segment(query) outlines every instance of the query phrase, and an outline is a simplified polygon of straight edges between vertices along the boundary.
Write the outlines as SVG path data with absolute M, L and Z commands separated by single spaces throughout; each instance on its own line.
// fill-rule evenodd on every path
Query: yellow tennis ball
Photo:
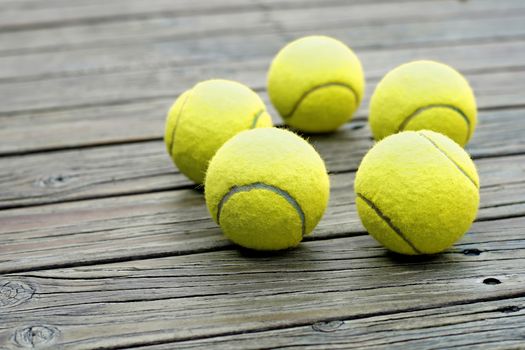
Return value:
M 324 36 L 309 36 L 294 41 L 285 46 L 274 59 L 268 72 L 268 91 L 271 101 L 287 125 L 305 132 L 328 132 L 333 131 L 349 120 L 358 107 L 363 97 L 365 84 L 363 71 L 360 61 L 350 48 L 338 40 Z
M 363 224 L 370 234 L 387 248 L 397 253 L 413 255 L 422 254 L 431 254 L 443 251 L 459 239 L 468 230 L 476 216 L 479 200 L 479 178 L 474 164 L 467 153 L 458 145 L 446 136 L 435 132 L 425 130 L 403 132 L 388 137 L 376 144 L 364 157 L 356 174 L 355 183 L 356 202 L 359 215 Z
M 212 159 L 205 179 L 205 196 L 208 209 L 216 223 L 220 225 L 225 235 L 233 242 L 244 247 L 257 250 L 278 250 L 297 246 L 305 235 L 309 234 L 319 222 L 326 208 L 329 196 L 329 180 L 323 160 L 310 144 L 300 137 L 290 131 L 274 128 L 262 128 L 241 132 L 223 145 Z
M 181 172 L 196 183 L 203 183 L 208 163 L 217 150 L 229 139 L 240 131 L 255 128 L 272 126 L 271 118 L 267 112 L 264 104 L 258 95 L 248 87 L 237 82 L 225 80 L 209 80 L 197 84 L 191 89 L 183 93 L 175 102 L 169 111 L 166 122 L 164 138 L 168 153 Z
M 448 136 L 462 146 L 466 144 L 473 134 L 477 121 L 476 101 L 472 90 L 467 81 L 459 72 L 447 65 L 432 61 L 414 61 L 397 67 L 384 76 L 376 88 L 371 98 L 370 105 L 369 121 L 375 139 L 379 140 L 385 137 L 403 130 L 421 130 L 426 129 L 436 131 Z

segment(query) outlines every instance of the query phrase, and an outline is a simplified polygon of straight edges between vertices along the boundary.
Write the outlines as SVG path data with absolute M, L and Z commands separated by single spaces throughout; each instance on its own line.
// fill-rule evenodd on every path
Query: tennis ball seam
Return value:
M 191 91 L 185 98 L 178 113 L 175 124 L 173 128 L 172 134 L 171 143 L 169 147 L 169 152 L 170 156 L 173 156 L 173 147 L 175 143 L 175 134 L 178 126 L 183 115 L 183 111 L 192 93 Z
M 266 109 L 262 108 L 257 112 L 256 112 L 253 118 L 252 123 L 250 127 L 250 129 L 254 129 L 255 128 L 258 121 L 260 117 Z
M 461 166 L 461 165 L 457 163 L 454 159 L 447 154 L 445 150 L 444 150 L 434 141 L 433 140 L 422 133 L 418 132 L 417 134 L 422 137 L 429 141 L 436 149 L 455 165 L 455 166 L 463 175 L 467 177 L 474 186 L 475 186 L 477 190 L 479 187 L 475 180 L 472 178 L 470 176 Z
M 391 219 L 382 212 L 371 200 L 367 198 L 361 193 L 356 193 L 357 197 L 364 201 L 378 216 L 382 220 L 406 243 L 418 254 L 423 254 L 423 252 L 418 249 L 397 226 L 393 223 Z
M 296 102 L 293 107 L 291 111 L 287 114 L 283 115 L 283 119 L 287 119 L 292 117 L 305 99 L 313 92 L 326 87 L 337 86 L 345 88 L 351 92 L 354 96 L 357 105 L 359 102 L 359 98 L 357 93 L 353 87 L 350 84 L 337 82 L 329 82 L 331 83 L 326 83 L 319 85 L 317 85 L 304 92 Z
M 467 142 L 471 132 L 471 123 L 465 112 L 464 112 L 459 108 L 453 105 L 447 104 L 431 104 L 419 107 L 412 113 L 405 118 L 400 125 L 397 132 L 403 131 L 409 122 L 417 116 L 427 110 L 434 108 L 446 108 L 451 110 L 459 114 L 463 119 L 467 125 L 467 129 L 466 142 Z
M 295 210 L 299 216 L 301 221 L 301 226 L 302 236 L 304 236 L 306 231 L 306 221 L 304 212 L 299 204 L 293 196 L 292 196 L 286 191 L 278 187 L 261 182 L 255 182 L 250 184 L 242 185 L 237 186 L 237 185 L 232 186 L 229 190 L 221 199 L 218 204 L 216 220 L 220 226 L 220 217 L 222 208 L 229 199 L 234 195 L 238 193 L 248 192 L 252 190 L 258 189 L 267 190 L 272 192 L 280 196 L 286 200 Z

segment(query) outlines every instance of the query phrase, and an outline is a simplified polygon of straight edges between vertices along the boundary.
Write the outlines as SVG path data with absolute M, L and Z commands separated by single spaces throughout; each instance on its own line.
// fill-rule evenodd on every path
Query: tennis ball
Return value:
M 300 137 L 290 131 L 274 128 L 261 128 L 241 132 L 223 145 L 211 160 L 205 180 L 205 196 L 208 209 L 216 223 L 220 225 L 225 235 L 233 242 L 244 247 L 257 250 L 278 250 L 297 246 L 305 235 L 309 234 L 320 220 L 326 208 L 329 196 L 329 180 L 323 160 L 310 144 Z
M 462 146 L 466 144 L 473 134 L 477 121 L 476 101 L 471 88 L 466 80 L 459 72 L 444 64 L 432 61 L 414 61 L 397 67 L 384 76 L 376 88 L 371 98 L 370 105 L 369 121 L 375 139 L 379 140 L 389 135 L 405 130 L 419 130 L 426 129 L 436 131 L 446 135 Z
M 248 87 L 237 82 L 225 80 L 208 80 L 199 83 L 178 98 L 170 109 L 167 117 L 164 138 L 168 153 L 181 172 L 196 183 L 202 183 L 209 161 L 222 144 L 239 132 L 248 129 L 272 126 L 271 118 L 267 112 L 264 104 L 258 95 Z
M 270 67 L 268 75 L 268 93 L 272 103 L 287 125 L 300 131 L 315 133 L 333 131 L 349 120 L 358 107 L 363 97 L 365 84 L 363 71 L 360 61 L 350 48 L 338 40 L 324 36 L 308 36 L 289 43 L 275 57 Z
M 468 230 L 476 216 L 479 200 L 479 178 L 474 164 L 467 153 L 458 145 L 446 136 L 435 132 L 425 130 L 403 132 L 388 137 L 376 144 L 364 157 L 357 172 L 354 184 L 358 213 L 364 226 L 373 237 L 387 248 L 395 252 L 408 255 L 431 254 L 443 251 L 454 243 Z

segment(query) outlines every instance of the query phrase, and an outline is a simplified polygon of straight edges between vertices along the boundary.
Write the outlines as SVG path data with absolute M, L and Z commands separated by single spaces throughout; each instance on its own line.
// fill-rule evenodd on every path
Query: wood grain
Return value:
M 525 218 L 511 219 L 477 223 L 466 237 L 451 250 L 432 259 L 408 259 L 388 254 L 368 236 L 362 236 L 306 242 L 297 249 L 272 256 L 256 256 L 233 250 L 113 264 L 6 275 L 4 279 L 31 286 L 35 292 L 31 299 L 10 308 L 8 313 L 3 313 L 0 328 L 0 345 L 14 349 L 10 339 L 19 328 L 30 326 L 55 327 L 57 335 L 51 339 L 54 349 L 115 348 L 199 339 L 231 334 L 254 333 L 290 328 L 291 333 L 326 320 L 359 320 L 363 322 L 381 319 L 381 315 L 393 315 L 377 325 L 389 328 L 388 319 L 394 320 L 405 315 L 429 315 L 420 325 L 433 323 L 433 314 L 445 312 L 440 307 L 462 309 L 471 314 L 483 312 L 491 301 L 504 300 L 506 306 L 521 305 L 525 296 L 525 275 L 523 270 L 525 246 L 521 237 Z M 387 339 L 368 339 L 370 345 L 384 343 Z M 398 333 L 405 329 L 398 323 Z M 476 248 L 480 255 L 470 254 Z
M 146 42 L 131 40 L 120 42 L 110 42 L 99 47 L 92 47 L 80 44 L 78 48 L 67 52 L 61 52 L 54 47 L 47 52 L 0 57 L 0 83 L 19 82 L 88 75 L 118 74 L 124 72 L 169 70 L 171 68 L 197 69 L 204 65 L 222 62 L 234 62 L 238 65 L 242 65 L 244 61 L 263 59 L 269 62 L 281 47 L 291 40 L 305 35 L 322 34 L 333 36 L 349 44 L 360 56 L 367 52 L 396 50 L 400 48 L 433 48 L 495 42 L 522 41 L 525 37 L 525 32 L 522 24 L 525 17 L 525 10 L 522 15 L 516 14 L 499 18 L 491 18 L 473 21 L 466 19 L 447 20 L 440 22 L 424 21 L 417 23 L 399 21 L 384 25 L 356 26 L 349 24 L 329 28 L 325 22 L 320 22 L 320 28 L 313 27 L 309 24 L 295 30 L 277 31 L 274 27 L 269 31 L 255 31 L 251 33 L 233 33 L 215 37 L 206 35 L 178 40 L 174 40 L 171 35 Z M 266 17 L 259 20 L 267 24 Z M 367 62 L 365 55 L 362 61 Z
M 18 154 L 46 150 L 159 139 L 163 133 L 165 114 L 177 95 L 197 81 L 199 77 L 211 77 L 200 70 L 184 83 L 180 79 L 174 82 L 161 75 L 156 82 L 151 81 L 151 89 L 145 90 L 131 80 L 117 81 L 113 80 L 103 87 L 98 86 L 90 88 L 91 82 L 99 84 L 94 77 L 72 78 L 31 83 L 0 85 L 0 90 L 12 95 L 17 99 L 11 107 L 25 109 L 18 112 L 0 112 L 0 134 L 0 154 Z M 525 70 L 511 68 L 513 64 L 519 64 L 520 51 L 525 55 L 525 47 L 516 51 L 515 44 L 504 43 L 476 46 L 461 49 L 453 48 L 444 49 L 402 50 L 396 52 L 394 58 L 384 54 L 367 59 L 368 81 L 365 98 L 355 118 L 360 121 L 366 118 L 369 98 L 381 76 L 391 67 L 413 59 L 432 57 L 439 59 L 438 53 L 450 63 L 464 71 L 476 93 L 479 108 L 483 110 L 525 106 L 524 96 L 520 93 L 525 87 Z M 245 70 L 236 71 L 234 66 L 230 66 L 228 71 L 240 75 L 232 78 L 248 83 L 261 93 L 276 124 L 281 122 L 271 105 L 264 90 L 265 71 L 259 68 L 269 62 L 260 62 L 259 66 L 245 66 Z M 53 90 L 59 84 L 74 84 L 87 91 L 84 96 L 77 96 L 73 90 L 64 91 L 72 97 L 66 101 L 59 100 Z M 32 91 L 39 84 L 38 94 L 27 94 L 22 91 Z M 469 54 L 475 54 L 479 61 L 469 59 Z M 499 56 L 509 57 L 506 64 Z M 491 53 L 495 49 L 500 50 L 495 56 Z M 173 90 L 175 86 L 180 86 L 180 90 Z M 228 76 L 224 70 L 221 77 Z
M 0 349 L 196 349 L 322 348 L 405 349 L 409 348 L 518 349 L 525 345 L 525 239 L 525 120 L 525 64 L 525 3 L 520 0 L 495 1 L 413 0 L 219 0 L 204 1 L 168 0 L 0 0 L 0 247 Z M 332 186 L 329 207 L 319 226 L 297 249 L 276 253 L 256 253 L 233 246 L 209 217 L 202 193 L 172 166 L 161 141 L 165 112 L 176 96 L 200 80 L 217 77 L 239 80 L 254 88 L 269 105 L 265 84 L 267 67 L 278 49 L 295 37 L 319 33 L 335 36 L 352 45 L 363 62 L 367 77 L 367 96 L 353 121 L 332 135 L 306 135 L 327 163 Z M 369 97 L 380 78 L 393 67 L 413 59 L 442 60 L 463 72 L 474 87 L 480 111 L 478 128 L 468 148 L 476 162 L 481 180 L 481 202 L 477 219 L 463 239 L 447 251 L 434 257 L 408 258 L 390 254 L 366 233 L 357 216 L 353 191 L 354 171 L 373 142 L 366 121 Z M 281 123 L 270 105 L 275 122 Z
M 42 52 L 64 53 L 64 51 L 104 48 L 109 52 L 118 53 L 122 46 L 149 47 L 155 48 L 155 43 L 164 42 L 184 46 L 188 40 L 200 40 L 228 36 L 238 37 L 241 41 L 240 35 L 249 35 L 255 40 L 259 34 L 267 34 L 292 35 L 285 33 L 310 32 L 347 28 L 352 28 L 351 44 L 357 48 L 364 45 L 369 46 L 376 32 L 375 40 L 382 45 L 394 46 L 409 38 L 399 37 L 394 38 L 390 33 L 378 34 L 378 30 L 382 28 L 392 31 L 417 27 L 422 30 L 418 34 L 420 39 L 427 38 L 432 43 L 456 39 L 465 40 L 519 36 L 521 32 L 516 21 L 524 15 L 525 5 L 520 0 L 508 0 L 504 2 L 484 0 L 469 3 L 447 0 L 446 1 L 406 2 L 401 4 L 394 2 L 375 2 L 361 3 L 357 12 L 355 5 L 350 2 L 339 2 L 334 5 L 326 2 L 318 2 L 315 9 L 309 6 L 302 6 L 294 8 L 277 8 L 264 4 L 246 3 L 253 8 L 249 11 L 237 12 L 224 12 L 185 16 L 181 11 L 174 12 L 166 11 L 159 17 L 129 18 L 124 21 L 96 21 L 85 24 L 78 22 L 73 26 L 62 26 L 49 28 L 0 33 L 0 55 L 18 55 Z M 438 25 L 443 26 L 446 32 L 439 32 L 427 30 Z M 506 27 L 494 25 L 504 17 L 508 21 Z M 463 27 L 461 31 L 453 32 L 459 26 Z M 386 35 L 390 37 L 391 41 L 383 40 Z M 416 38 L 413 32 L 411 39 Z M 401 5 L 403 10 L 397 11 Z M 58 42 L 55 38 L 62 38 Z
M 524 320 L 525 297 L 460 305 L 444 306 L 435 309 L 403 312 L 392 314 L 346 320 L 341 319 L 317 322 L 310 325 L 275 330 L 250 332 L 246 334 L 239 334 L 142 347 L 136 348 L 157 350 L 172 349 L 176 345 L 177 349 L 196 349 L 207 348 L 235 350 L 261 349 L 261 343 L 267 348 L 287 348 L 318 349 L 322 347 L 334 349 L 420 349 L 435 348 L 474 349 L 487 347 L 491 349 L 519 349 L 525 341 L 525 335 L 521 326 Z
M 17 207 L 83 199 L 169 190 L 180 188 L 192 188 L 192 183 L 184 175 L 178 172 L 166 152 L 163 140 L 155 141 L 34 154 L 21 157 L 8 157 L 0 158 L 0 177 L 5 188 L 0 194 L 0 208 Z M 504 110 L 486 111 L 479 114 L 480 122 L 474 137 L 468 146 L 468 150 L 474 158 L 482 158 L 525 153 L 525 143 L 521 135 L 525 134 L 524 108 Z M 312 136 L 307 136 L 326 161 L 329 172 L 346 172 L 356 170 L 361 159 L 373 143 L 368 125 L 365 121 L 357 121 L 347 125 L 335 134 Z
M 75 265 L 86 265 L 109 261 L 115 261 L 194 253 L 220 249 L 231 248 L 231 244 L 226 240 L 208 214 L 202 194 L 198 191 L 190 189 L 177 190 L 129 196 L 115 197 L 0 211 L 0 233 L 2 237 L 0 264 L 0 273 Z M 525 186 L 523 186 L 525 157 L 520 156 L 481 159 L 477 163 L 481 181 L 481 202 L 477 220 L 486 221 L 502 218 L 518 217 L 525 215 Z M 353 190 L 354 172 L 331 175 L 331 197 L 325 216 L 309 239 L 326 239 L 365 233 L 356 212 Z
M 213 0 L 203 3 L 199 2 L 189 3 L 184 0 L 150 0 L 147 4 L 139 0 L 115 0 L 110 2 L 98 0 L 82 0 L 73 2 L 65 0 L 49 0 L 44 3 L 37 0 L 26 0 L 16 1 L 2 0 L 2 29 L 7 31 L 26 30 L 37 28 L 68 26 L 73 26 L 81 24 L 95 24 L 99 22 L 125 21 L 140 18 L 175 16 L 192 16 L 200 14 L 242 12 L 265 8 L 276 8 L 283 9 L 301 7 L 338 6 L 350 4 L 363 5 L 363 0 L 322 0 L 262 0 L 254 1 L 232 0 Z M 385 0 L 373 0 L 377 4 Z M 397 0 L 398 4 L 405 1 Z
M 85 64 L 71 57 L 65 58 L 61 54 L 58 59 L 42 58 L 25 63 L 21 57 L 10 63 L 4 62 L 0 67 L 8 67 L 6 73 L 17 72 L 30 72 L 55 62 L 63 66 L 78 66 L 73 75 L 63 74 L 33 81 L 5 81 L 0 86 L 0 92 L 6 102 L 0 106 L 0 114 L 45 109 L 55 111 L 67 108 L 86 106 L 98 106 L 163 97 L 172 99 L 178 94 L 194 85 L 197 81 L 212 77 L 220 77 L 239 80 L 257 89 L 261 88 L 265 85 L 266 73 L 271 58 L 284 43 L 283 39 L 276 41 L 262 36 L 259 40 L 250 40 L 242 46 L 244 50 L 238 50 L 239 42 L 238 38 L 228 45 L 212 40 L 209 45 L 201 46 L 199 41 L 189 42 L 184 47 L 164 46 L 161 61 L 153 59 L 146 64 L 143 60 L 136 60 L 137 52 L 127 52 L 125 47 L 120 50 L 117 56 L 106 56 L 101 52 L 96 56 L 103 60 L 104 69 L 95 63 L 94 71 L 90 70 L 91 60 Z M 469 45 L 437 47 L 403 48 L 388 50 L 380 50 L 358 53 L 364 63 L 367 76 L 371 81 L 377 80 L 390 69 L 409 60 L 430 58 L 448 63 L 465 73 L 492 70 L 500 71 L 519 68 L 523 66 L 521 58 L 525 49 L 525 41 L 501 42 L 492 43 L 477 43 Z M 195 63 L 189 67 L 175 57 L 184 54 L 184 50 L 194 53 L 199 50 L 214 57 L 190 57 Z M 345 40 L 350 31 L 343 29 L 341 39 Z M 164 57 L 170 57 L 174 62 L 166 62 Z M 142 48 L 141 55 L 150 53 Z M 78 68 L 82 71 L 79 77 Z M 223 55 L 222 59 L 216 55 Z
M 95 26 L 99 23 L 133 21 L 139 19 L 183 17 L 190 17 L 209 14 L 223 14 L 251 12 L 255 10 L 272 11 L 285 11 L 301 8 L 306 8 L 314 12 L 326 7 L 346 7 L 349 11 L 356 12 L 364 7 L 366 9 L 371 3 L 380 6 L 384 3 L 394 3 L 398 6 L 411 8 L 415 0 L 399 0 L 395 1 L 375 0 L 261 0 L 254 1 L 228 0 L 189 3 L 184 0 L 151 0 L 146 4 L 139 0 L 115 0 L 110 2 L 97 0 L 92 1 L 78 0 L 74 2 L 61 0 L 48 0 L 43 4 L 37 0 L 23 0 L 11 1 L 1 0 L 0 31 L 22 31 L 59 27 L 90 25 Z M 443 4 L 443 7 L 458 7 L 453 1 L 431 0 L 431 2 Z M 500 4 L 492 4 L 485 0 L 478 0 L 477 2 L 488 3 L 489 8 L 502 8 Z M 470 4 L 461 4 L 463 8 L 475 10 L 478 6 Z M 508 0 L 503 5 L 510 8 L 516 5 Z M 417 1 L 424 6 L 427 1 Z

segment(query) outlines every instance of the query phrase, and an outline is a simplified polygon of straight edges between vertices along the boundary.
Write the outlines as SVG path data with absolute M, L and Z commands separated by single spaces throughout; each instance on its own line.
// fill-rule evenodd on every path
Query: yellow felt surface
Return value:
M 461 120 L 457 113 L 449 108 L 437 107 L 433 107 L 421 112 L 407 123 L 403 130 L 412 130 L 414 131 L 427 129 L 441 133 L 448 136 L 459 144 L 462 145 L 466 144 L 468 136 L 470 137 L 468 125 Z
M 262 128 L 242 132 L 224 144 L 212 159 L 206 176 L 205 187 L 206 202 L 212 217 L 217 221 L 218 206 L 222 198 L 234 187 L 260 183 L 275 187 L 289 194 L 297 203 L 303 211 L 305 220 L 305 234 L 310 234 L 321 218 L 327 206 L 329 195 L 329 180 L 324 163 L 314 148 L 303 139 L 290 131 L 274 128 Z M 238 238 L 258 236 L 249 247 L 256 249 L 282 249 L 296 245 L 298 234 L 303 235 L 297 224 L 298 212 L 286 201 L 274 194 L 262 195 L 263 190 L 253 190 L 243 193 L 237 193 L 230 197 L 222 207 L 220 224 L 225 234 L 238 243 L 246 241 Z M 285 236 L 280 240 L 274 240 L 275 234 Z
M 326 132 L 333 131 L 350 119 L 352 115 L 358 107 L 364 92 L 364 75 L 360 61 L 350 48 L 338 40 L 323 36 L 310 36 L 293 41 L 284 47 L 273 60 L 268 75 L 268 93 L 273 104 L 287 125 L 305 132 Z
M 259 189 L 254 189 L 247 192 L 243 192 L 233 195 L 224 205 L 221 212 L 220 224 L 224 232 L 233 242 L 244 247 L 259 250 L 273 250 L 298 246 L 302 239 L 302 220 L 294 208 L 281 196 L 271 191 Z
M 399 253 L 408 254 L 430 254 L 442 251 L 458 240 L 469 228 L 475 218 L 479 202 L 479 180 L 474 163 L 462 148 L 444 135 L 430 131 L 408 131 L 393 135 L 377 143 L 367 154 L 362 161 L 355 178 L 355 192 L 369 199 L 381 213 L 382 217 L 363 200 L 357 200 L 358 213 L 365 227 L 371 235 L 388 248 Z M 410 247 L 390 225 L 385 225 L 388 220 L 416 247 L 418 253 Z
M 413 249 L 386 223 L 384 219 L 379 216 L 362 198 L 356 197 L 356 204 L 361 218 L 366 218 L 366 223 L 365 227 L 371 232 L 374 232 L 373 237 L 375 237 L 378 241 L 391 250 L 401 254 L 414 255 L 418 253 Z
M 263 102 L 256 93 L 244 85 L 233 81 L 216 79 L 201 82 L 180 96 L 169 111 L 166 122 L 165 135 L 165 141 L 168 151 L 179 170 L 196 183 L 202 183 L 209 161 L 222 144 L 239 132 L 254 127 L 272 127 L 272 122 Z
M 448 136 L 462 146 L 466 144 L 474 132 L 477 121 L 477 113 L 475 97 L 468 83 L 460 73 L 445 64 L 431 61 L 414 61 L 400 66 L 392 70 L 380 81 L 371 98 L 369 120 L 375 139 L 378 140 L 402 130 L 419 130 L 426 129 L 440 132 Z M 462 110 L 470 124 L 470 128 L 463 116 L 452 108 L 445 108 L 442 106 L 452 106 Z M 409 121 L 403 127 L 405 120 Z

